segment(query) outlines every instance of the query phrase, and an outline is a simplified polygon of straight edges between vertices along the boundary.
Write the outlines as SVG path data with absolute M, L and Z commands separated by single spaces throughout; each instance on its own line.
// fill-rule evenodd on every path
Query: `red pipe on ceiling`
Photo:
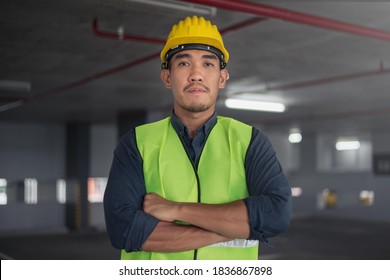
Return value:
M 267 20 L 267 18 L 263 17 L 255 17 L 248 19 L 233 25 L 221 29 L 220 32 L 221 34 L 225 34 L 229 32 L 237 30 L 248 26 L 262 21 Z
M 278 90 L 291 90 L 299 88 L 314 86 L 343 81 L 360 78 L 367 77 L 380 74 L 390 74 L 390 68 L 385 68 L 381 62 L 379 70 L 372 70 L 360 72 L 355 73 L 329 77 L 320 79 L 310 80 L 305 81 L 286 84 L 270 86 L 265 87 L 265 91 Z
M 10 110 L 39 99 L 71 89 L 85 84 L 90 82 L 113 74 L 130 68 L 146 62 L 157 58 L 160 56 L 160 52 L 158 52 L 115 67 L 86 77 L 64 85 L 40 92 L 29 98 L 21 98 L 14 101 L 13 102 L 0 105 L 0 113 L 6 111 Z M 225 33 L 237 30 L 266 19 L 262 17 L 255 17 L 224 28 L 226 29 L 221 29 L 221 33 Z M 98 23 L 96 18 L 91 25 L 94 32 L 97 36 L 113 39 L 119 39 L 120 37 L 117 33 L 109 32 L 104 32 L 98 29 Z M 127 35 L 123 35 L 123 39 L 140 41 L 144 42 L 164 44 L 165 40 L 153 38 L 126 34 Z
M 104 31 L 100 30 L 98 24 L 98 20 L 95 18 L 92 25 L 93 31 L 97 36 L 110 39 L 121 40 L 126 40 L 143 42 L 159 44 L 165 44 L 166 40 L 155 38 L 129 34 L 118 34 L 118 32 L 114 32 Z M 220 30 L 220 33 L 223 34 L 240 29 L 253 24 L 266 20 L 266 18 L 262 17 L 254 17 L 249 19 L 227 27 Z
M 81 79 L 62 86 L 57 87 L 52 89 L 41 92 L 28 99 L 28 101 L 33 101 L 49 95 L 67 90 L 76 87 L 83 85 L 90 82 L 122 71 L 127 69 L 144 63 L 150 60 L 158 58 L 160 56 L 160 52 L 152 54 L 118 66 L 109 69 L 86 77 Z
M 390 68 L 385 68 L 381 62 L 379 70 L 371 70 L 337 76 L 333 76 L 324 78 L 291 83 L 271 86 L 266 86 L 263 91 L 284 90 L 295 90 L 293 89 L 308 87 L 313 86 L 317 86 L 325 84 L 338 82 L 355 79 L 359 78 L 368 77 L 380 74 L 390 74 Z M 167 106 L 162 106 L 160 107 L 156 107 L 151 110 L 155 111 L 160 111 L 166 109 Z M 264 123 L 279 122 L 280 118 L 276 120 L 264 121 Z M 390 110 L 387 110 L 387 115 L 390 111 Z M 284 123 L 287 120 L 283 118 Z M 384 110 L 379 110 L 382 111 Z
M 0 105 L 0 113 L 20 106 L 37 100 L 48 96 L 68 90 L 88 83 L 95 80 L 102 78 L 127 69 L 132 67 L 146 62 L 150 60 L 158 58 L 160 56 L 160 52 L 158 52 L 135 60 L 109 69 L 86 77 L 70 83 L 47 90 L 45 90 L 34 95 L 32 97 L 23 99 L 23 98 L 17 100 L 11 103 Z
M 257 3 L 252 3 L 245 1 L 236 1 L 214 0 L 183 0 L 186 2 L 201 4 L 220 8 L 230 10 L 252 14 L 272 18 L 282 19 L 283 20 L 320 27 L 326 29 L 334 30 L 368 37 L 383 40 L 390 41 L 390 33 L 375 29 L 339 21 L 326 18 L 298 12 L 266 5 Z
M 92 28 L 96 36 L 112 39 L 123 40 L 129 40 L 143 42 L 161 44 L 165 44 L 166 40 L 160 39 L 141 36 L 135 35 L 125 34 L 121 34 L 113 32 L 108 32 L 99 30 L 98 25 L 98 20 L 95 18 L 93 21 Z

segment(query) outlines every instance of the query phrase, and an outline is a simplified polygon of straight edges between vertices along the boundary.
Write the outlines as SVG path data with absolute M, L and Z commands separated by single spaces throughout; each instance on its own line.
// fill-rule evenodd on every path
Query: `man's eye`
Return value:
M 179 62 L 178 65 L 181 66 L 186 66 L 190 64 L 187 62 Z
M 206 64 L 205 62 L 205 66 L 208 67 L 214 67 L 214 63 L 207 62 Z

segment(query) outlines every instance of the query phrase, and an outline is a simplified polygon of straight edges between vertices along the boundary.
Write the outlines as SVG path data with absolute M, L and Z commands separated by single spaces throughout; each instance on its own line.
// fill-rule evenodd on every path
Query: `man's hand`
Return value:
M 174 222 L 175 220 L 175 215 L 178 209 L 178 204 L 176 203 L 163 198 L 155 193 L 151 193 L 145 195 L 143 203 L 143 210 L 147 213 L 162 221 L 170 222 Z

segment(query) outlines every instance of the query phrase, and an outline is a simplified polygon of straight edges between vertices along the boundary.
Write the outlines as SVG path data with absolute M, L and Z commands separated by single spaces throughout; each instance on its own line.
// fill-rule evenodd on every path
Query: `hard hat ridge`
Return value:
M 221 35 L 218 30 L 217 26 L 212 24 L 210 21 L 206 20 L 202 17 L 193 16 L 193 17 L 187 17 L 173 26 L 166 43 L 160 55 L 163 69 L 167 69 L 170 58 L 178 52 L 188 49 L 197 49 L 210 51 L 217 55 L 221 62 L 221 68 L 225 67 L 229 58 L 229 54 L 225 48 Z

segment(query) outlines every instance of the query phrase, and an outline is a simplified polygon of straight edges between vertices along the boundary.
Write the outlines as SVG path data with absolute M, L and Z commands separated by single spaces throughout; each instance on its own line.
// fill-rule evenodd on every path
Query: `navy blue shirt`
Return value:
M 134 128 L 123 136 L 114 152 L 114 156 L 104 197 L 104 207 L 107 231 L 112 244 L 116 249 L 124 249 L 128 252 L 139 250 L 157 225 L 159 220 L 142 211 L 143 198 L 146 193 L 143 172 L 143 161 L 136 144 Z M 271 144 L 266 136 L 256 128 L 252 128 L 252 135 L 245 159 L 245 171 L 249 197 L 244 199 L 248 212 L 250 231 L 249 239 L 267 242 L 268 238 L 276 235 L 286 230 L 290 222 L 291 208 L 291 189 L 279 163 Z M 186 127 L 173 113 L 171 119 L 172 125 L 184 144 L 193 163 L 197 165 L 207 137 L 216 123 L 217 119 L 216 113 L 201 127 L 197 131 L 196 135 L 192 140 Z

